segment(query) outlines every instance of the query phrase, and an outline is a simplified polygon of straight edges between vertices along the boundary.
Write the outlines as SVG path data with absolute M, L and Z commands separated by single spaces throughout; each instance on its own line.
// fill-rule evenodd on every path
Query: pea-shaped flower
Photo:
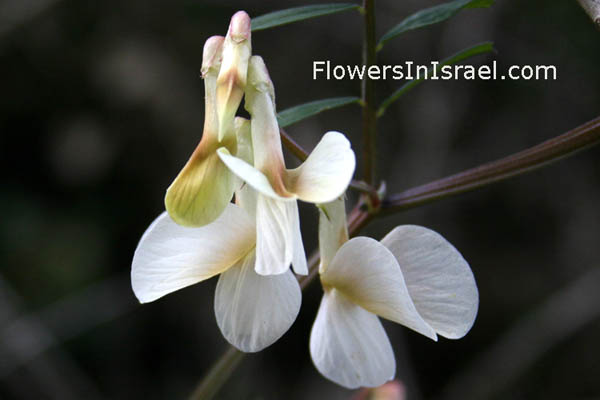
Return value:
M 211 223 L 201 227 L 184 227 L 174 222 L 166 212 L 162 213 L 149 227 L 141 238 L 134 255 L 131 274 L 132 288 L 141 303 L 150 302 L 170 293 L 220 274 L 216 289 L 214 308 L 218 325 L 224 336 L 232 345 L 245 352 L 257 352 L 272 344 L 287 331 L 294 321 L 300 309 L 301 293 L 297 279 L 289 269 L 284 274 L 273 276 L 262 276 L 255 273 L 256 235 L 255 219 L 244 209 L 245 202 L 241 202 L 241 206 L 229 203 L 219 217 Z M 240 133 L 249 132 L 249 122 L 237 118 L 235 125 Z M 247 187 L 235 197 L 248 200 L 252 195 Z M 239 140 L 241 147 L 251 141 Z
M 216 152 L 221 146 L 236 155 L 237 145 L 233 125 L 234 117 L 241 101 L 246 83 L 248 64 L 251 51 L 250 34 L 250 17 L 242 10 L 233 15 L 226 38 L 215 36 L 208 39 L 204 47 L 202 69 L 205 87 L 205 118 L 203 134 L 200 142 L 187 163 L 168 189 L 165 198 L 166 209 L 172 219 L 177 223 L 184 226 L 203 226 L 215 220 L 223 211 L 231 200 L 238 180 L 221 161 Z
M 308 271 L 300 231 L 297 199 L 313 203 L 329 202 L 344 193 L 352 177 L 355 167 L 355 156 L 348 141 L 343 134 L 336 132 L 327 132 L 305 162 L 297 169 L 285 169 L 279 129 L 275 109 L 274 88 L 265 65 L 261 57 L 255 55 L 250 59 L 245 97 L 245 106 L 251 116 L 251 128 L 254 157 L 254 166 L 232 155 L 228 149 L 219 149 L 218 154 L 226 165 L 239 177 L 259 192 L 256 203 L 257 253 L 256 271 L 263 275 L 279 274 L 285 272 L 291 263 L 296 273 L 305 275 Z
M 434 340 L 440 335 L 452 339 L 460 338 L 470 330 L 478 310 L 478 291 L 469 265 L 455 248 L 440 235 L 424 227 L 408 225 L 395 227 L 381 242 L 365 237 L 358 237 L 348 240 L 343 199 L 323 206 L 320 221 L 320 242 L 322 258 L 320 273 L 324 294 L 310 337 L 310 351 L 315 366 L 325 377 L 347 388 L 380 386 L 395 376 L 395 358 L 390 342 L 377 316 L 402 324 Z

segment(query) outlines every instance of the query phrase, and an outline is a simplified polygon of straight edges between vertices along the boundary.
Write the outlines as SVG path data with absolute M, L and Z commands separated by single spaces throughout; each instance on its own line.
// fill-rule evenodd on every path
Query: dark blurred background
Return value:
M 150 222 L 163 210 L 164 192 L 199 141 L 203 122 L 203 84 L 199 76 L 203 43 L 210 35 L 225 34 L 231 14 L 242 8 L 252 16 L 313 1 L 144 1 L 5 0 L 0 3 L 0 146 L 2 169 L 0 237 L 0 399 L 172 399 L 185 397 L 227 346 L 216 325 L 213 311 L 214 279 L 180 291 L 148 305 L 139 306 L 130 288 L 129 271 L 135 245 Z M 419 224 L 434 229 L 451 241 L 470 263 L 480 288 L 480 311 L 473 330 L 462 340 L 433 342 L 398 325 L 385 323 L 395 348 L 398 365 L 397 378 L 406 385 L 410 399 L 600 399 L 600 247 L 600 148 L 595 148 L 537 172 L 378 221 L 362 232 L 378 239 L 399 223 Z M 545 64 L 558 67 L 557 81 L 477 81 L 427 82 L 393 105 L 379 122 L 379 170 L 390 194 L 515 152 L 557 135 L 598 116 L 600 100 L 600 35 L 575 1 L 530 0 L 525 2 L 499 0 L 491 9 L 467 10 L 443 24 L 408 33 L 388 43 L 379 55 L 379 64 L 437 61 L 478 42 L 493 40 L 498 54 L 481 56 L 469 62 L 478 65 L 497 59 L 500 66 Z M 279 110 L 307 101 L 361 93 L 359 81 L 312 81 L 312 61 L 326 59 L 338 64 L 360 64 L 362 23 L 359 13 L 348 12 L 254 33 L 253 52 L 264 57 L 275 85 Z M 311 364 L 307 342 L 322 290 L 317 283 L 304 293 L 302 312 L 289 332 L 271 348 L 246 358 L 218 397 L 224 399 L 349 399 L 354 394 L 322 378 Z M 288 133 L 309 150 L 326 130 L 345 132 L 360 152 L 360 111 L 355 105 L 322 114 L 288 128 Z M 378 37 L 410 13 L 441 2 L 431 0 L 379 1 L 377 5 Z M 317 213 L 312 206 L 302 204 L 302 226 L 307 252 L 315 248 Z M 401 83 L 392 80 L 377 82 L 378 99 L 382 100 Z

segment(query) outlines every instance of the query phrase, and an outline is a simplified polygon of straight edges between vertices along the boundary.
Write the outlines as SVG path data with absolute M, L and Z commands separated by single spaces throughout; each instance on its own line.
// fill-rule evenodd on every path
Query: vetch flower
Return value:
M 310 350 L 313 361 L 319 372 L 329 379 L 347 388 L 377 387 L 395 376 L 395 359 L 390 342 L 377 316 L 402 324 L 434 340 L 440 335 L 452 339 L 460 338 L 470 330 L 478 310 L 478 293 L 474 278 L 468 264 L 457 250 L 439 234 L 423 227 L 410 225 L 398 226 L 380 242 L 366 237 L 358 237 L 348 240 L 343 199 L 322 206 L 319 231 L 321 251 L 323 259 L 319 269 L 324 295 L 311 333 Z
M 233 15 L 226 38 L 215 36 L 208 39 L 204 46 L 202 70 L 205 86 L 205 118 L 203 134 L 200 142 L 187 163 L 168 189 L 165 198 L 165 207 L 171 218 L 177 223 L 184 226 L 202 226 L 212 222 L 221 214 L 231 200 L 238 181 L 225 166 L 216 154 L 217 149 L 223 147 L 233 154 L 237 152 L 236 138 L 233 127 L 234 116 L 241 101 L 246 80 L 248 61 L 251 52 L 250 35 L 250 19 L 245 12 L 241 11 Z
M 201 227 L 184 227 L 174 222 L 166 212 L 162 213 L 149 227 L 142 237 L 135 252 L 132 264 L 131 278 L 133 291 L 141 303 L 150 302 L 170 293 L 220 274 L 216 289 L 214 308 L 218 325 L 223 335 L 233 345 L 244 352 L 257 352 L 272 344 L 287 331 L 294 321 L 300 309 L 301 293 L 297 279 L 289 269 L 284 274 L 273 276 L 260 276 L 255 271 L 256 229 L 254 219 L 244 208 L 245 202 L 239 205 L 229 203 L 219 217 L 211 223 Z M 234 125 L 239 134 L 243 157 L 246 153 L 250 139 L 244 139 L 244 131 L 249 137 L 249 122 L 237 117 Z M 239 195 L 240 199 L 250 199 L 252 195 L 247 187 Z
M 285 168 L 280 137 L 280 133 L 275 110 L 274 88 L 263 60 L 260 56 L 252 56 L 249 64 L 245 98 L 245 107 L 251 115 L 251 128 L 254 157 L 254 166 L 232 155 L 228 149 L 219 149 L 218 154 L 226 165 L 238 176 L 258 192 L 256 203 L 257 237 L 257 254 L 256 271 L 262 275 L 279 274 L 285 272 L 291 263 L 296 273 L 307 274 L 308 270 L 300 230 L 297 199 L 314 203 L 322 203 L 331 201 L 344 193 L 352 177 L 355 166 L 355 157 L 349 142 L 342 133 L 327 132 L 305 162 L 298 168 L 289 170 Z

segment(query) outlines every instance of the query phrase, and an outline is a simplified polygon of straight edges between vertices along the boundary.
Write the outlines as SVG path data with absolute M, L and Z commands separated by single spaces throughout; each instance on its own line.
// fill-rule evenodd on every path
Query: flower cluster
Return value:
M 395 362 L 389 341 L 376 315 L 404 325 L 433 339 L 440 335 L 450 338 L 462 337 L 470 328 L 477 312 L 478 294 L 471 270 L 458 251 L 438 234 L 422 227 L 398 226 L 380 242 L 364 237 L 348 239 L 343 195 L 354 173 L 356 157 L 344 135 L 336 131 L 327 132 L 303 164 L 294 170 L 285 167 L 276 113 L 274 88 L 263 59 L 251 53 L 250 17 L 241 11 L 233 15 L 226 37 L 214 36 L 205 42 L 201 72 L 205 83 L 205 122 L 201 141 L 165 195 L 165 211 L 151 224 L 142 237 L 134 254 L 131 275 L 133 291 L 141 303 L 153 301 L 169 293 L 218 275 L 214 306 L 217 323 L 224 337 L 242 352 L 257 352 L 274 343 L 291 327 L 300 309 L 301 291 L 294 274 L 307 275 L 308 269 L 301 235 L 297 199 L 316 204 L 321 211 L 319 230 L 321 261 L 319 269 L 324 295 L 310 338 L 310 351 L 316 367 L 324 376 L 345 387 L 377 386 L 394 377 Z M 251 118 L 235 117 L 242 100 Z

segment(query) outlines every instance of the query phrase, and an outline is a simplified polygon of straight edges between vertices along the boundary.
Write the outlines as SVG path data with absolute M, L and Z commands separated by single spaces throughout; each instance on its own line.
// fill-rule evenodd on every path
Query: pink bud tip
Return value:
M 251 20 L 248 14 L 244 11 L 238 11 L 232 16 L 230 24 L 228 33 L 235 42 L 240 42 L 249 38 L 251 29 Z
M 202 73 L 204 77 L 209 68 L 218 63 L 221 56 L 222 45 L 224 41 L 224 37 L 220 36 L 211 36 L 205 43 L 203 51 L 202 68 Z

